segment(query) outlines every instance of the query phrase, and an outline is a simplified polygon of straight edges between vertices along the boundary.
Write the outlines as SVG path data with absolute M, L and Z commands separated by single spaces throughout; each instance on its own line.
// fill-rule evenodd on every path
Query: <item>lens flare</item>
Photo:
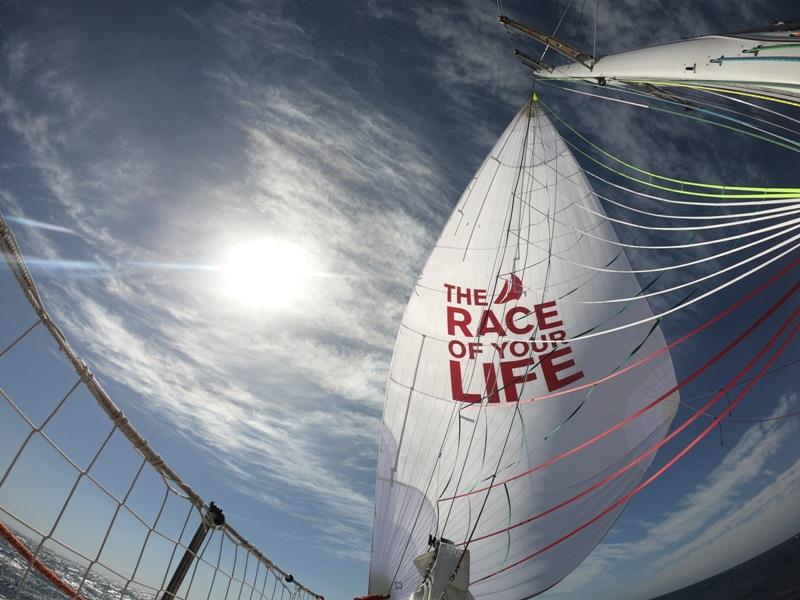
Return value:
M 243 304 L 253 308 L 278 308 L 287 306 L 298 299 L 311 273 L 309 260 L 303 248 L 296 244 L 282 240 L 263 239 L 247 242 L 233 248 L 224 269 L 227 293 Z

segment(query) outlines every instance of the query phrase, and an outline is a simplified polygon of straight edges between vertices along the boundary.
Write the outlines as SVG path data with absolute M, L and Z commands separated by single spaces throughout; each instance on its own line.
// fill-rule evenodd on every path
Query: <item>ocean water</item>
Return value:
M 0 600 L 11 600 L 17 597 L 17 591 L 28 564 L 4 539 L 0 536 Z M 120 599 L 124 584 L 112 578 L 92 573 L 84 584 L 80 594 L 87 600 L 101 600 Z M 21 600 L 68 600 L 68 596 L 62 593 L 36 571 L 31 568 L 22 591 L 18 597 Z M 76 590 L 81 580 L 85 567 L 70 561 L 54 552 L 44 548 L 39 559 L 60 575 Z M 127 590 L 123 600 L 152 600 L 154 594 L 144 594 Z M 30 540 L 26 540 L 29 547 L 34 546 Z
M 682 589 L 660 596 L 656 600 L 800 600 L 800 533 L 772 549 L 748 561 L 712 577 Z M 17 586 L 28 564 L 0 537 L 0 600 L 11 600 L 16 598 Z M 81 595 L 88 600 L 104 600 L 119 599 L 124 584 L 109 577 L 95 574 L 85 582 Z M 56 589 L 36 571 L 31 570 L 19 600 L 68 600 L 67 596 Z M 76 588 L 83 574 L 82 567 L 49 550 L 43 549 L 41 558 L 45 563 L 63 576 L 66 581 Z M 128 590 L 122 600 L 152 600 L 155 595 Z
M 712 577 L 676 591 L 660 596 L 656 600 L 800 600 L 800 533 L 779 545 L 750 560 Z

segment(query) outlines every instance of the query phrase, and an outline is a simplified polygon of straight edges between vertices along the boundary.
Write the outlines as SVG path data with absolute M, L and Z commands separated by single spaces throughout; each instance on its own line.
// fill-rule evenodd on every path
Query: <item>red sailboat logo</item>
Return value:
M 495 304 L 502 304 L 518 300 L 521 298 L 523 290 L 523 285 L 522 280 L 512 272 L 510 282 L 509 280 L 505 280 L 502 288 L 499 294 L 495 300 Z

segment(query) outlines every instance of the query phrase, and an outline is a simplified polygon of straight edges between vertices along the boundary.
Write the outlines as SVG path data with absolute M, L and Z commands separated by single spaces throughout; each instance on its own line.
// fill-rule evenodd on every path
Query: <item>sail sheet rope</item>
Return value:
M 597 435 L 566 451 L 553 457 L 547 461 L 489 485 L 443 498 L 443 500 L 451 500 L 476 494 L 522 478 L 547 468 L 593 445 L 636 420 L 660 404 L 670 399 L 678 391 L 702 375 L 740 345 L 743 341 L 757 330 L 800 289 L 800 281 L 786 292 L 759 317 L 711 358 L 678 383 L 638 410 Z M 721 313 L 672 343 L 669 347 L 643 357 L 606 377 L 588 383 L 558 391 L 548 395 L 543 395 L 520 403 L 533 402 L 540 402 L 595 387 L 629 372 L 650 362 L 662 354 L 716 324 L 733 312 L 731 310 L 723 314 Z
M 0 216 L 0 243 L 8 267 L 3 303 L 10 307 L 14 301 L 32 308 L 38 319 L 0 347 L 0 374 L 4 377 L 0 394 L 0 418 L 9 440 L 18 439 L 19 444 L 0 464 L 0 537 L 21 555 L 26 566 L 17 573 L 15 598 L 20 598 L 49 582 L 71 597 L 89 600 L 112 598 L 215 598 L 232 597 L 277 600 L 308 600 L 322 598 L 272 562 L 229 524 L 213 528 L 196 554 L 182 586 L 172 595 L 164 595 L 168 580 L 188 546 L 193 531 L 205 520 L 209 505 L 173 471 L 134 428 L 104 390 L 88 366 L 76 355 L 46 309 L 10 229 Z M 65 361 L 77 376 L 57 402 L 35 386 L 30 391 L 17 380 L 16 371 L 23 371 L 33 355 L 47 377 L 38 383 L 55 389 L 57 380 L 48 373 L 64 373 Z M 51 499 L 45 508 L 30 500 L 30 496 Z M 14 324 L 2 323 L 1 332 L 13 331 Z M 19 286 L 11 284 L 11 273 Z
M 699 196 L 713 198 L 790 198 L 800 196 L 800 188 L 727 185 L 693 181 L 662 175 L 634 165 L 618 157 L 597 145 L 578 131 L 551 108 L 544 105 L 547 112 L 563 125 L 572 134 L 603 157 L 648 178 L 644 180 L 615 169 L 590 154 L 574 142 L 564 139 L 565 143 L 596 164 L 621 176 L 646 186 L 668 191 L 681 195 Z M 709 124 L 731 130 L 737 133 L 760 139 L 767 142 L 800 153 L 800 143 L 791 139 L 789 145 L 761 136 L 757 136 L 743 129 L 722 124 L 712 120 L 704 120 Z M 653 179 L 670 183 L 681 184 L 680 189 L 654 184 Z M 685 189 L 689 187 L 718 190 L 722 193 L 707 193 Z M 681 117 L 697 120 L 697 118 L 684 112 L 666 111 Z M 728 192 L 753 192 L 753 194 L 732 194 Z
M 618 478 L 669 443 L 694 423 L 705 413 L 716 405 L 732 389 L 737 386 L 752 367 L 768 350 L 772 343 L 782 335 L 788 326 L 800 313 L 800 308 L 796 308 L 790 317 L 761 351 L 755 355 L 745 367 L 722 388 L 716 392 L 712 398 L 660 441 L 648 448 L 626 464 L 595 483 L 556 505 L 535 514 L 506 528 L 488 532 L 472 540 L 478 541 L 502 534 L 516 528 L 530 523 L 554 512 L 590 494 Z M 750 383 L 754 382 L 755 378 L 751 378 Z
M 779 346 L 768 359 L 761 368 L 754 379 L 738 394 L 729 407 L 724 410 L 702 431 L 664 465 L 629 492 L 598 514 L 556 540 L 534 552 L 504 567 L 471 582 L 475 584 L 517 567 L 534 559 L 581 532 L 625 504 L 634 496 L 642 491 L 672 467 L 721 423 L 761 379 L 786 349 L 800 330 L 800 322 L 789 331 Z M 786 331 L 800 312 L 799 307 L 785 322 L 778 331 L 750 362 L 744 370 L 735 376 L 737 381 L 755 364 L 756 358 L 760 359 Z

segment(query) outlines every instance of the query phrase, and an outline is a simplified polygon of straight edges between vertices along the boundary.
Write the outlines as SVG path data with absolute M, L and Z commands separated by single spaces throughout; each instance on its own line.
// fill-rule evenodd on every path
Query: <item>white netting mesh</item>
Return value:
M 0 216 L 0 243 L 8 269 L 0 268 L 0 496 L 0 598 L 34 600 L 71 598 L 96 599 L 261 599 L 280 600 L 321 598 L 278 567 L 227 524 L 216 528 L 207 517 L 209 506 L 169 468 L 132 426 L 70 347 L 44 308 L 10 230 Z M 204 519 L 207 531 L 179 587 L 171 593 L 168 585 Z M 18 317 L 27 310 L 31 320 L 21 324 Z

